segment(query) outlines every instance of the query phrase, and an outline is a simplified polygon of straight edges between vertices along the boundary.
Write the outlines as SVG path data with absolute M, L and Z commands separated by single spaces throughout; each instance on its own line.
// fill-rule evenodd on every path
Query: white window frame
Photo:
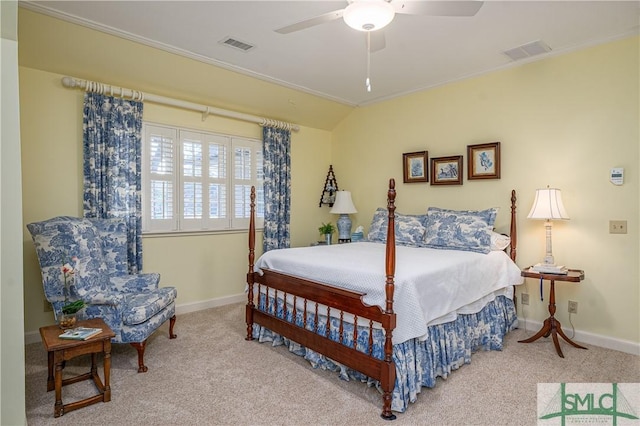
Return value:
M 262 150 L 262 141 L 255 139 L 147 122 L 143 122 L 142 177 L 143 233 L 172 233 L 246 230 L 249 226 L 249 194 L 251 185 L 256 187 L 256 228 L 262 228 L 264 221 Z M 173 154 L 171 161 L 173 173 L 168 176 L 166 174 L 156 175 L 151 174 L 151 139 L 153 135 L 162 137 L 164 143 L 170 143 Z M 164 211 L 168 218 L 152 218 L 151 202 L 152 196 L 151 181 L 165 181 L 167 187 L 172 186 L 172 202 L 169 211 Z M 211 184 L 223 185 L 226 193 L 224 201 L 226 208 L 221 217 L 209 217 L 209 188 Z M 184 217 L 185 185 L 191 181 L 202 190 L 195 194 L 201 208 L 201 217 Z M 209 148 L 213 143 L 223 148 L 226 155 L 224 164 L 220 171 L 225 175 L 209 176 Z M 185 167 L 184 154 L 189 151 L 184 149 L 186 143 L 200 144 L 200 157 L 194 157 L 199 166 L 191 169 Z M 244 169 L 244 173 L 236 174 L 235 153 L 237 149 L 243 149 L 245 154 L 242 158 L 248 159 L 250 169 Z M 236 186 L 242 187 L 242 191 L 236 195 Z M 190 174 L 186 171 L 199 171 Z M 235 213 L 240 213 L 238 218 Z

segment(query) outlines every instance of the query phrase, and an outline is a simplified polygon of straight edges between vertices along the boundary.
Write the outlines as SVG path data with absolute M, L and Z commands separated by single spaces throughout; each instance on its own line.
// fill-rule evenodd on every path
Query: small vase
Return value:
M 325 234 L 325 240 L 327 245 L 331 245 L 332 238 L 332 234 Z
M 75 314 L 61 314 L 59 318 L 58 319 L 58 323 L 61 329 L 66 329 L 75 327 L 77 319 Z

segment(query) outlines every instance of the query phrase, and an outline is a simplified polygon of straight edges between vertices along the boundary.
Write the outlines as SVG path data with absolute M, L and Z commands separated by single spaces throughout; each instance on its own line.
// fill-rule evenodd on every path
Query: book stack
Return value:
M 78 328 L 68 329 L 63 333 L 58 336 L 62 339 L 81 340 L 86 340 L 102 332 L 102 328 L 98 328 L 76 327 Z
M 568 269 L 563 265 L 554 265 L 539 263 L 530 268 L 531 271 L 539 273 L 547 274 L 551 274 L 568 275 Z

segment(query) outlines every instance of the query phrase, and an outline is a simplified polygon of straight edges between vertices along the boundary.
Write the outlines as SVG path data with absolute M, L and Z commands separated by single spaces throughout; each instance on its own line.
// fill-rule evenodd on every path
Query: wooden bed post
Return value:
M 246 309 L 246 313 L 247 335 L 246 340 L 253 340 L 252 334 L 253 330 L 253 326 L 254 296 L 253 292 L 254 284 L 254 277 L 253 273 L 255 258 L 255 201 L 256 195 L 255 190 L 255 186 L 252 186 L 250 196 L 250 213 L 249 236 L 249 253 L 248 257 L 249 263 L 249 269 L 247 274 L 248 294 L 248 299 Z
M 510 251 L 510 257 L 514 262 L 516 261 L 517 247 L 517 237 L 516 214 L 516 191 L 512 189 L 511 194 L 511 215 L 510 236 L 511 240 Z
M 516 262 L 517 250 L 517 237 L 516 214 L 516 191 L 512 189 L 511 194 L 511 211 L 510 234 L 510 250 L 509 255 L 513 262 Z M 516 311 L 517 311 L 517 299 L 516 288 L 514 284 L 513 289 L 513 300 Z
M 395 199 L 396 195 L 395 186 L 395 181 L 392 177 L 389 181 L 388 198 L 388 224 L 386 244 L 386 283 L 385 287 L 386 299 L 386 304 L 385 313 L 393 315 L 394 281 L 396 256 L 395 249 Z M 383 410 L 380 416 L 386 420 L 393 420 L 397 417 L 392 413 L 391 408 L 392 392 L 395 385 L 396 374 L 395 365 L 392 359 L 393 346 L 392 341 L 393 330 L 395 327 L 395 314 L 391 318 L 391 324 L 384 326 L 385 330 L 384 360 L 386 369 L 382 373 L 381 385 L 383 392 Z

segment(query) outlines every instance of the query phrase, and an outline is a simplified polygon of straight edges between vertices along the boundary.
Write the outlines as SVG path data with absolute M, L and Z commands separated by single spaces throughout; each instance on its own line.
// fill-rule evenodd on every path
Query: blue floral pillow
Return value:
M 461 211 L 451 210 L 429 207 L 427 211 L 426 224 L 426 233 L 424 241 L 424 245 L 429 248 L 459 250 L 487 253 L 491 250 L 491 234 L 498 210 L 498 207 L 480 211 L 465 210 Z
M 406 215 L 395 212 L 395 240 L 397 245 L 416 246 L 421 246 L 424 240 L 425 230 L 423 223 L 424 215 L 419 216 L 415 215 Z M 378 208 L 375 213 L 368 234 L 368 241 L 386 243 L 388 220 L 388 210 L 383 208 Z

